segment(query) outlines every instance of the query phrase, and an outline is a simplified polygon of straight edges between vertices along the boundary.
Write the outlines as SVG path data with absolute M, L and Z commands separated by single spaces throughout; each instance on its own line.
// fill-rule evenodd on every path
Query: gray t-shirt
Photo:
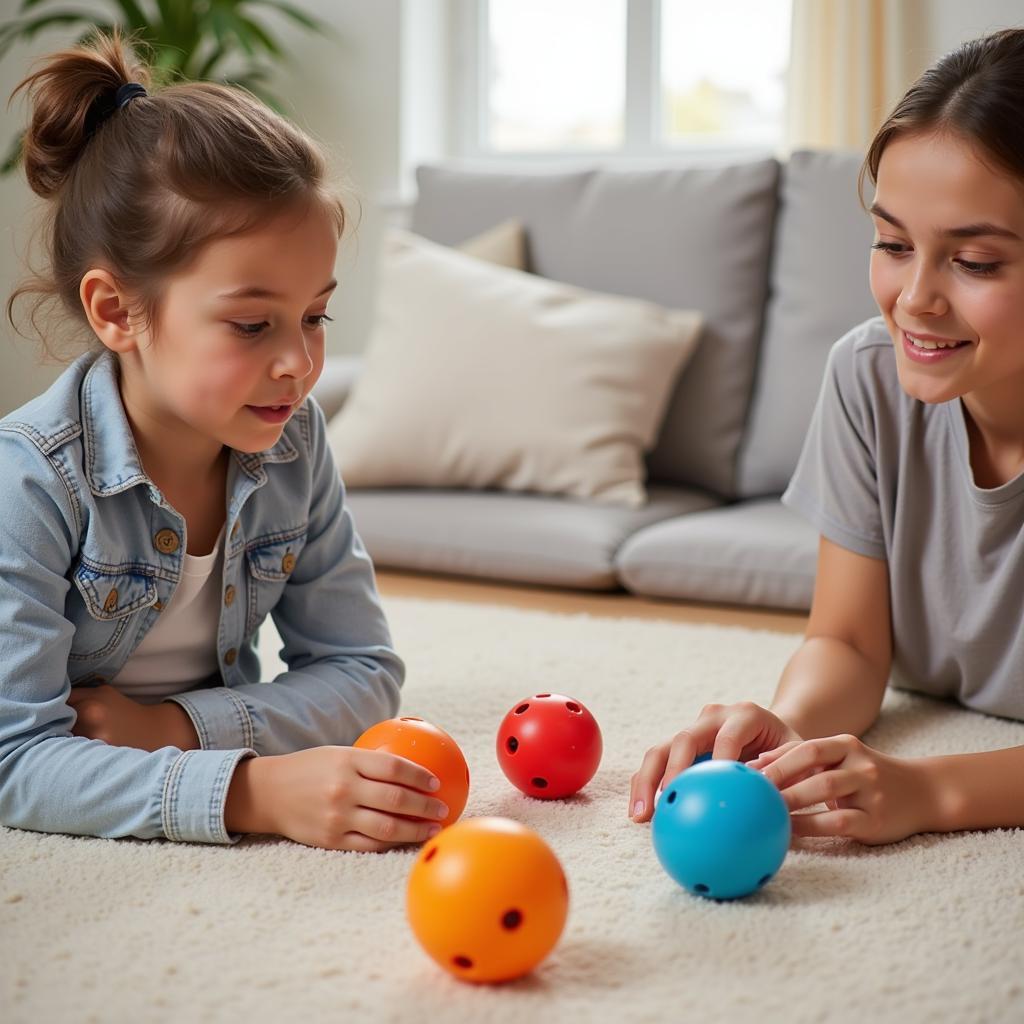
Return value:
M 946 698 L 983 712 L 1024 721 L 1024 631 L 1021 626 L 1024 567 L 1024 473 L 994 489 L 977 488 L 970 465 L 968 436 L 960 399 L 930 405 L 908 397 L 899 384 L 892 342 L 882 318 L 875 317 L 849 332 L 831 350 L 820 396 L 797 468 L 782 502 L 809 519 L 823 536 L 847 549 L 888 562 L 894 647 L 891 684 Z

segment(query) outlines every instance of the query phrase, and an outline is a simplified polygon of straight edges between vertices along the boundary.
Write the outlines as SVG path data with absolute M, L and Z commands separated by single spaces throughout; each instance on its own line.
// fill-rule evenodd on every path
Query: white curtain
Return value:
M 891 109 L 928 63 L 925 5 L 918 0 L 793 0 L 791 57 L 787 85 L 786 149 L 821 148 L 864 150 Z

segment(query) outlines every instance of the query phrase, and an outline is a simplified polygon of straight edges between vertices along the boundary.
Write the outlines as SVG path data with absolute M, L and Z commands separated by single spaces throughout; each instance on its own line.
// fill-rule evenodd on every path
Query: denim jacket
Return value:
M 185 551 L 185 522 L 143 471 L 120 397 L 116 356 L 106 352 L 81 356 L 40 396 L 0 421 L 0 824 L 40 831 L 225 843 L 238 839 L 224 829 L 224 804 L 234 768 L 245 756 L 279 754 L 323 744 L 351 744 L 368 725 L 396 714 L 404 674 L 378 600 L 371 563 L 357 536 L 326 441 L 323 411 L 310 398 L 296 411 L 276 445 L 256 455 L 232 450 L 227 485 L 223 591 L 216 639 L 220 678 L 172 697 L 192 719 L 202 748 L 185 752 L 169 746 L 151 753 L 71 735 L 77 714 L 66 702 L 72 685 L 115 683 L 118 672 L 169 602 L 180 579 Z M 285 673 L 261 683 L 255 636 L 268 612 L 280 632 Z

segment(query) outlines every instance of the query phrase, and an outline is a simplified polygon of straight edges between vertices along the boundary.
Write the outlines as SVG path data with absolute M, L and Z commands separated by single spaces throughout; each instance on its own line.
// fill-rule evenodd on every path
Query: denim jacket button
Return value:
M 154 611 L 158 612 L 162 611 L 164 606 L 162 601 L 157 600 L 152 607 Z
M 178 536 L 173 530 L 165 528 L 157 532 L 154 538 L 155 547 L 162 553 L 167 554 L 174 554 L 178 549 L 180 544 L 180 540 Z
M 118 592 L 116 588 L 112 588 L 108 594 L 103 607 L 105 612 L 111 613 L 117 609 L 118 601 Z
M 228 585 L 225 590 L 224 599 L 225 606 L 230 607 L 233 603 L 237 591 L 233 585 Z
M 295 566 L 296 562 L 295 556 L 289 551 L 284 556 L 281 564 L 281 568 L 284 573 L 289 574 L 292 572 Z
M 237 656 L 237 650 L 234 648 L 230 648 L 225 652 L 224 659 L 225 664 L 229 666 L 233 665 L 235 663 Z
M 233 526 L 230 533 L 230 538 L 235 539 L 239 532 L 240 526 L 239 521 L 236 521 Z

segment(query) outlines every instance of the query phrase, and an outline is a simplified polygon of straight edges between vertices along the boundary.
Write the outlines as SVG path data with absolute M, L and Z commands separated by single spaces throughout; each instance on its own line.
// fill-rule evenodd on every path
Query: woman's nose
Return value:
M 919 261 L 910 270 L 901 290 L 897 303 L 909 316 L 942 315 L 948 311 L 948 303 L 942 290 L 940 275 L 925 265 L 924 261 Z

